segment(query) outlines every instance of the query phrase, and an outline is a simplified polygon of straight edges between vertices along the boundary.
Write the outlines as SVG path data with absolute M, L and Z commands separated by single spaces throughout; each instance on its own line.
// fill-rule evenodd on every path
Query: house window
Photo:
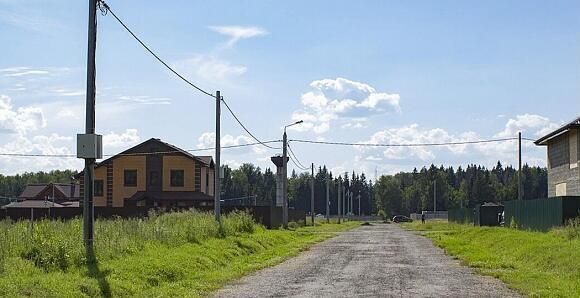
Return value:
M 565 183 L 560 183 L 555 185 L 556 189 L 556 196 L 566 196 L 567 194 L 567 184 Z
M 150 171 L 149 176 L 149 185 L 154 186 L 159 184 L 159 172 L 157 171 Z
M 184 170 L 171 170 L 170 175 L 170 185 L 173 187 L 183 187 L 184 185 Z
M 206 193 L 209 193 L 209 174 L 206 170 L 206 182 L 205 180 L 206 184 Z
M 94 196 L 100 197 L 103 196 L 104 192 L 104 184 L 103 180 L 95 180 L 94 183 Z
M 125 170 L 124 173 L 124 186 L 129 187 L 136 187 L 137 185 L 137 170 Z

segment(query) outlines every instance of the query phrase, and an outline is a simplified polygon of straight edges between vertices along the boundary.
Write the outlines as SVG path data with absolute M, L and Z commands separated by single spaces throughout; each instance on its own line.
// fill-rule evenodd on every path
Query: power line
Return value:
M 343 142 L 321 141 L 298 139 L 293 139 L 289 141 L 295 142 L 317 144 L 331 145 L 350 146 L 382 147 L 415 147 L 440 146 L 459 145 L 476 144 L 498 142 L 513 141 L 519 138 L 499 138 L 501 139 L 477 140 L 473 141 L 469 141 L 447 142 L 435 143 L 395 144 L 388 144 L 366 143 L 355 143 Z M 527 138 L 522 138 L 522 140 L 531 141 L 535 140 Z
M 279 150 L 282 148 L 274 147 L 270 146 L 266 144 L 267 143 L 261 141 L 250 132 L 246 127 L 239 119 L 229 106 L 226 101 L 222 98 L 221 99 L 227 109 L 241 127 L 255 140 L 260 144 L 268 148 L 273 149 Z
M 99 0 L 99 4 L 107 10 L 104 10 L 110 12 L 113 17 L 119 22 L 132 37 L 137 41 L 154 57 L 164 66 L 183 81 L 189 85 L 196 89 L 202 93 L 211 97 L 215 97 L 213 94 L 204 90 L 193 83 L 180 74 L 170 66 L 153 51 L 126 25 L 124 23 L 111 9 L 105 1 Z
M 183 150 L 157 151 L 153 152 L 135 153 L 131 153 L 113 154 L 103 155 L 104 157 L 121 156 L 134 156 L 149 155 L 168 154 L 188 152 L 195 152 L 213 150 L 216 148 L 214 147 L 208 147 L 206 148 L 202 148 Z M 17 157 L 44 157 L 67 158 L 76 158 L 77 156 L 73 154 L 39 154 L 17 153 L 0 153 L 0 156 Z M 231 149 L 264 144 L 282 142 L 279 140 L 269 140 L 271 141 L 258 142 L 243 144 L 223 146 L 220 148 L 225 149 Z
M 286 145 L 288 146 L 289 151 L 292 158 L 291 159 L 296 166 L 302 170 L 309 170 L 309 168 L 303 165 L 297 157 L 295 153 L 293 151 L 290 145 L 291 144 Z

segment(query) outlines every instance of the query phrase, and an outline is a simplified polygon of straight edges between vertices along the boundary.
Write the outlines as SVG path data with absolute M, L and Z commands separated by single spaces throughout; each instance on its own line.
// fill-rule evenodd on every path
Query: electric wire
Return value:
M 200 92 L 206 95 L 212 97 L 216 97 L 211 93 L 206 91 L 200 87 L 190 81 L 171 67 L 162 59 L 133 32 L 111 9 L 109 5 L 103 0 L 99 0 L 99 5 L 102 5 L 106 11 L 110 12 L 111 14 L 128 33 L 144 48 L 164 66 L 170 71 L 183 81 Z
M 287 144 L 289 151 L 289 152 L 292 158 L 291 159 L 296 166 L 302 170 L 308 170 L 309 168 L 303 165 L 297 157 L 295 153 L 293 151 L 290 145 L 290 143 Z
M 188 152 L 197 152 L 202 151 L 215 150 L 215 147 L 207 147 L 205 148 L 200 148 L 184 150 L 157 151 L 152 152 L 136 153 L 129 153 L 111 154 L 103 155 L 103 157 L 124 156 L 134 156 L 151 155 L 168 154 Z M 40 154 L 18 153 L 0 153 L 0 156 L 15 157 L 43 157 L 66 158 L 76 158 L 77 156 L 73 154 Z M 251 143 L 234 145 L 222 146 L 221 149 L 231 149 L 270 143 L 278 143 L 282 140 L 271 140 L 269 141 L 257 142 Z
M 345 142 L 325 141 L 321 141 L 298 139 L 292 139 L 288 141 L 303 143 L 318 144 L 330 145 L 351 146 L 381 147 L 419 147 L 442 146 L 460 145 L 477 144 L 486 143 L 501 142 L 518 140 L 517 136 L 516 138 L 505 138 L 484 140 L 464 141 L 451 142 L 429 143 L 420 143 L 398 144 L 389 144 L 367 143 L 353 143 Z M 522 140 L 529 141 L 535 141 L 532 139 L 526 138 L 522 138 Z
M 246 127 L 240 120 L 232 110 L 222 96 L 221 100 L 224 104 L 226 108 L 233 117 L 237 122 L 243 129 L 247 133 L 255 140 L 262 145 L 266 147 L 272 149 L 278 150 L 282 149 L 278 147 L 273 147 L 268 145 L 260 140 L 246 128 Z

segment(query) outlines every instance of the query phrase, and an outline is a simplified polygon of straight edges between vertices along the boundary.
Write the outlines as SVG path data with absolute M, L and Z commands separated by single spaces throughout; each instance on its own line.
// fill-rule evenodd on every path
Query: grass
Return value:
M 580 292 L 580 238 L 573 235 L 580 235 L 577 231 L 579 225 L 559 229 L 548 232 L 533 232 L 501 227 L 478 227 L 437 221 L 424 224 L 418 223 L 403 224 L 405 228 L 417 231 L 429 238 L 438 246 L 445 249 L 446 253 L 457 258 L 467 265 L 474 268 L 480 273 L 498 278 L 504 282 L 511 288 L 523 294 L 534 297 L 578 297 Z
M 249 215 L 242 213 L 233 213 L 223 217 L 223 230 L 216 224 L 211 213 L 183 212 L 167 214 L 154 215 L 147 219 L 126 219 L 98 220 L 95 225 L 95 252 L 85 251 L 82 244 L 81 220 L 35 222 L 33 227 L 29 222 L 0 222 L 0 296 L 13 297 L 124 297 L 128 296 L 193 297 L 206 295 L 227 283 L 253 271 L 276 264 L 306 249 L 313 244 L 333 236 L 336 232 L 350 229 L 359 225 L 356 221 L 340 225 L 319 223 L 314 227 L 300 227 L 297 223 L 292 230 L 267 230 L 253 222 Z

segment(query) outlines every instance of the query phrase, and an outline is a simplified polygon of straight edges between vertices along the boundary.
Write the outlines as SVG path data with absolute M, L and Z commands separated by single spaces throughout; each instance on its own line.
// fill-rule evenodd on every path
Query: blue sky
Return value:
M 289 138 L 352 142 L 411 143 L 472 140 L 514 136 L 520 130 L 531 139 L 580 115 L 580 3 L 576 1 L 355 1 L 175 1 L 153 2 L 108 0 L 110 7 L 148 44 L 189 79 L 210 90 L 219 90 L 248 127 L 264 140 L 280 139 L 283 125 L 301 119 L 307 123 L 289 130 Z M 75 154 L 75 134 L 84 131 L 84 100 L 88 1 L 35 1 L 0 0 L 0 152 Z M 151 57 L 108 15 L 99 15 L 97 62 L 97 132 L 105 136 L 105 153 L 116 153 L 150 137 L 157 137 L 188 150 L 212 145 L 214 125 L 214 102 L 178 80 Z M 336 171 L 350 170 L 389 173 L 435 164 L 450 165 L 516 163 L 514 142 L 497 144 L 407 149 L 366 149 L 293 143 L 293 147 L 303 163 L 326 164 Z M 74 159 L 0 157 L 0 173 L 12 174 L 17 172 L 81 167 L 81 161 Z M 223 151 L 223 159 L 233 167 L 247 161 L 266 167 L 275 151 L 256 147 Z M 224 145 L 249 142 L 249 138 L 224 111 L 222 131 Z M 525 143 L 524 162 L 545 166 L 545 150 Z

